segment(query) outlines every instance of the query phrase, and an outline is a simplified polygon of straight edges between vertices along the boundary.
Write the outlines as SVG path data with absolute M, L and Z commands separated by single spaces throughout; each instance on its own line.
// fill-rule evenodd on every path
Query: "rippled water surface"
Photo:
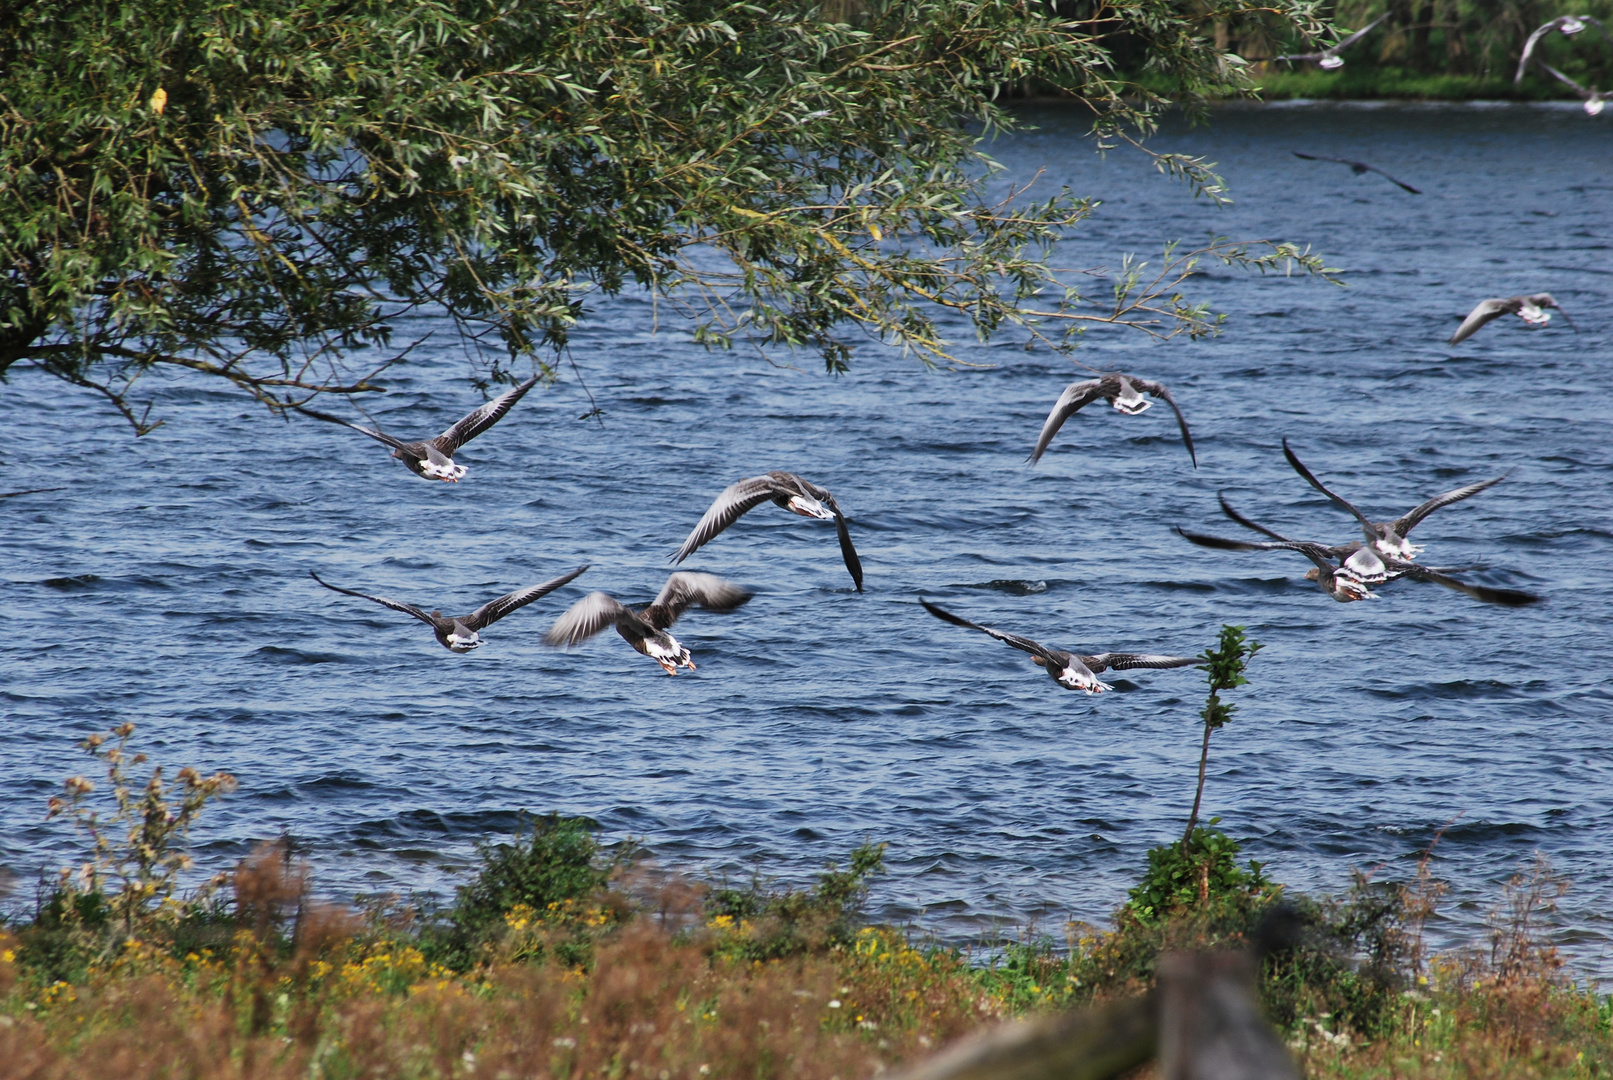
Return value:
M 60 779 L 87 766 L 73 740 L 128 718 L 158 760 L 232 770 L 243 785 L 198 831 L 204 861 L 226 865 L 254 838 L 294 835 L 327 892 L 449 889 L 475 840 L 508 832 L 521 809 L 594 815 L 612 838 L 641 837 L 661 865 L 713 877 L 763 870 L 799 882 L 867 837 L 890 842 L 891 873 L 874 893 L 876 913 L 964 941 L 988 926 L 1103 919 L 1139 870 L 1145 850 L 1180 832 L 1192 795 L 1203 677 L 1192 670 L 1137 673 L 1100 698 L 1060 691 L 1020 653 L 924 614 L 920 593 L 979 620 L 1069 648 L 1199 652 L 1228 621 L 1265 643 L 1233 723 L 1215 738 L 1205 805 L 1278 879 L 1304 889 L 1341 887 L 1358 867 L 1397 876 L 1448 821 L 1436 867 L 1453 885 L 1449 931 L 1471 934 L 1520 862 L 1538 850 L 1572 881 L 1561 922 L 1583 970 L 1611 970 L 1613 638 L 1605 589 L 1613 511 L 1613 124 L 1562 107 L 1299 107 L 1222 110 L 1207 127 L 1166 131 L 1153 144 L 1219 161 L 1237 204 L 1217 211 L 1127 152 L 1098 159 L 1072 119 L 1052 111 L 992 149 L 1014 178 L 1067 184 L 1104 204 L 1058 254 L 1065 266 L 1097 266 L 1215 234 L 1310 241 L 1343 271 L 1349 287 L 1211 267 L 1186 287 L 1230 316 L 1218 340 L 1159 344 L 1113 330 L 1090 333 L 1080 359 L 1166 381 L 1192 422 L 1201 467 L 1193 469 L 1164 407 L 1130 418 L 1099 404 L 1073 418 L 1037 469 L 1023 463 L 1047 408 L 1078 369 L 1047 351 L 960 341 L 959 356 L 989 366 L 933 373 L 894 353 L 864 348 L 848 378 L 698 348 L 639 297 L 600 301 L 575 341 L 603 426 L 573 375 L 539 390 L 458 458 L 472 470 L 460 486 L 418 481 L 365 437 L 311 421 L 279 422 L 217 386 L 151 382 L 162 429 L 137 441 L 97 398 L 25 370 L 0 389 L 8 489 L 61 486 L 60 492 L 0 501 L 0 712 L 0 853 L 24 881 L 67 861 L 75 841 L 41 812 Z M 829 527 L 764 505 L 689 562 L 757 588 L 756 599 L 735 616 L 692 615 L 677 628 L 700 668 L 672 680 L 609 634 L 567 654 L 541 646 L 548 621 L 589 588 L 643 603 L 665 580 L 667 558 L 722 486 L 772 468 L 796 471 L 832 489 L 853 522 L 868 592 L 853 593 Z M 1278 448 L 1285 434 L 1315 470 L 1377 517 L 1393 517 L 1432 493 L 1512 470 L 1507 482 L 1422 524 L 1425 562 L 1486 565 L 1477 580 L 1543 592 L 1549 602 L 1523 611 L 1486 607 L 1434 586 L 1397 582 L 1373 602 L 1340 606 L 1303 580 L 1300 556 L 1205 552 L 1173 535 L 1173 524 L 1225 532 L 1215 492 L 1283 531 L 1342 543 L 1352 524 L 1291 473 Z M 493 627 L 478 653 L 450 656 L 412 619 L 321 590 L 307 575 L 456 612 L 586 562 L 582 580 Z M 440 430 L 478 400 L 458 349 L 445 339 L 396 374 L 374 414 L 388 429 L 416 437 Z M 1530 330 L 1508 317 L 1454 350 L 1442 342 L 1478 298 L 1550 290 L 1580 325 Z M 1293 158 L 1292 150 L 1372 161 L 1426 192 L 1412 197 L 1377 176 Z

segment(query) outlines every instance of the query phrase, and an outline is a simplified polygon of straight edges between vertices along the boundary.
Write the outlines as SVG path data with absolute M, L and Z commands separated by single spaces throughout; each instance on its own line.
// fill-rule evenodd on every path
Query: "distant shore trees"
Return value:
M 1162 107 L 1248 92 L 1246 73 L 1215 47 L 1207 9 L 1137 0 L 1081 7 L 1031 0 L 844 0 L 756 5 L 715 0 L 420 0 L 65 0 L 47 4 L 5 3 L 0 25 L 0 375 L 27 365 L 103 395 L 142 433 L 161 422 L 140 406 L 139 378 L 163 370 L 224 380 L 273 409 L 295 408 L 316 395 L 377 392 L 383 370 L 410 349 L 401 321 L 416 312 L 447 316 L 488 381 L 506 381 L 517 360 L 551 366 L 594 295 L 649 289 L 705 343 L 801 346 L 843 371 L 858 340 L 901 345 L 932 361 L 948 356 L 940 320 L 984 334 L 1033 325 L 1056 343 L 1085 321 L 1130 324 L 1161 335 L 1208 332 L 1214 321 L 1174 290 L 1192 256 L 1100 281 L 1092 300 L 1048 261 L 1052 244 L 1093 209 L 1075 192 L 1003 192 L 981 140 L 1014 124 L 998 100 L 1032 81 L 1070 95 L 1104 145 L 1141 139 Z M 1305 0 L 1231 0 L 1215 18 L 1260 17 L 1286 33 L 1322 33 Z M 1208 252 L 1243 264 L 1320 266 L 1285 245 L 1211 245 Z M 1217 181 L 1203 161 L 1157 154 L 1157 164 L 1213 195 Z M 1116 72 L 1149 70 L 1150 90 Z

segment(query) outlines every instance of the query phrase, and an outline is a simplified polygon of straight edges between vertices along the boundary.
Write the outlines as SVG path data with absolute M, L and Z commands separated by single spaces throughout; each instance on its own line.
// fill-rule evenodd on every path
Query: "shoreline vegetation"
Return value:
M 957 1039 L 1007 1020 L 1134 997 L 1151 989 L 1161 954 L 1184 949 L 1250 949 L 1259 959 L 1259 1003 L 1308 1077 L 1601 1077 L 1613 1070 L 1613 998 L 1574 983 L 1543 930 L 1564 884 L 1541 858 L 1513 878 L 1490 917 L 1487 942 L 1431 955 L 1423 937 L 1444 893 L 1426 849 L 1409 881 L 1357 879 L 1343 896 L 1304 897 L 1272 880 L 1211 817 L 1154 851 L 1107 929 L 1071 922 L 1062 939 L 1029 933 L 958 949 L 864 917 L 865 903 L 883 868 L 884 844 L 864 843 L 806 889 L 779 888 L 760 875 L 736 887 L 654 871 L 630 844 L 603 847 L 595 822 L 556 815 L 533 818 L 509 841 L 478 845 L 480 867 L 450 902 L 384 897 L 342 906 L 315 899 L 310 872 L 283 841 L 263 843 L 235 868 L 186 891 L 189 835 L 209 803 L 235 790 L 234 777 L 182 769 L 171 780 L 130 747 L 132 723 L 83 742 L 105 772 L 104 786 L 75 775 L 49 807 L 90 839 L 85 862 L 40 885 L 32 911 L 0 922 L 0 1075 L 43 1080 L 89 1076 L 128 1078 L 601 1077 L 695 1080 L 780 1076 L 848 1080 L 914 1064 Z M 1202 665 L 1209 677 L 1205 737 L 1232 717 L 1218 694 L 1238 686 L 1256 646 L 1230 626 Z

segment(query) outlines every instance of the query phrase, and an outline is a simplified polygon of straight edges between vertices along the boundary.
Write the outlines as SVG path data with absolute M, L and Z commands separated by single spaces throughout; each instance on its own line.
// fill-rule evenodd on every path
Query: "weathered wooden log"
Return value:
M 1011 1022 L 972 1037 L 900 1073 L 895 1080 L 1113 1080 L 1158 1054 L 1161 1080 L 1298 1080 L 1298 1073 L 1284 1045 L 1260 1014 L 1255 993 L 1255 959 L 1244 952 L 1196 952 L 1164 954 L 1157 967 L 1157 988 L 1146 996 L 1024 1021 Z

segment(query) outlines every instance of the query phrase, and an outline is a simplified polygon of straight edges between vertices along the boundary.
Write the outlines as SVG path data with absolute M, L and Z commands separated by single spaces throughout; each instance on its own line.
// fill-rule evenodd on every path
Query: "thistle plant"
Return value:
M 205 777 L 192 767 L 181 768 L 172 784 L 164 781 L 162 766 L 153 766 L 142 784 L 134 772 L 147 763 L 147 755 L 126 750 L 136 725 L 127 722 L 107 732 L 91 734 L 80 746 L 104 766 L 113 809 L 108 817 L 89 803 L 97 785 L 80 775 L 64 781 L 64 794 L 50 798 L 47 818 L 66 815 L 91 838 L 91 856 L 75 871 L 63 868 L 56 892 L 65 915 L 101 908 L 126 938 L 155 918 L 177 914 L 180 906 L 175 897 L 181 875 L 192 868 L 192 860 L 182 847 L 189 829 L 209 801 L 236 788 L 235 777 L 221 771 Z M 189 895 L 191 903 L 203 901 L 228 878 L 220 873 Z
M 1184 856 L 1198 820 L 1205 780 L 1209 745 L 1212 733 L 1229 721 L 1237 706 L 1222 702 L 1221 693 L 1248 683 L 1244 674 L 1248 660 L 1264 646 L 1246 638 L 1242 626 L 1222 625 L 1218 647 L 1201 654 L 1202 663 L 1197 669 L 1207 672 L 1210 690 L 1202 715 L 1204 728 L 1196 792 L 1189 821 L 1182 842 Z

